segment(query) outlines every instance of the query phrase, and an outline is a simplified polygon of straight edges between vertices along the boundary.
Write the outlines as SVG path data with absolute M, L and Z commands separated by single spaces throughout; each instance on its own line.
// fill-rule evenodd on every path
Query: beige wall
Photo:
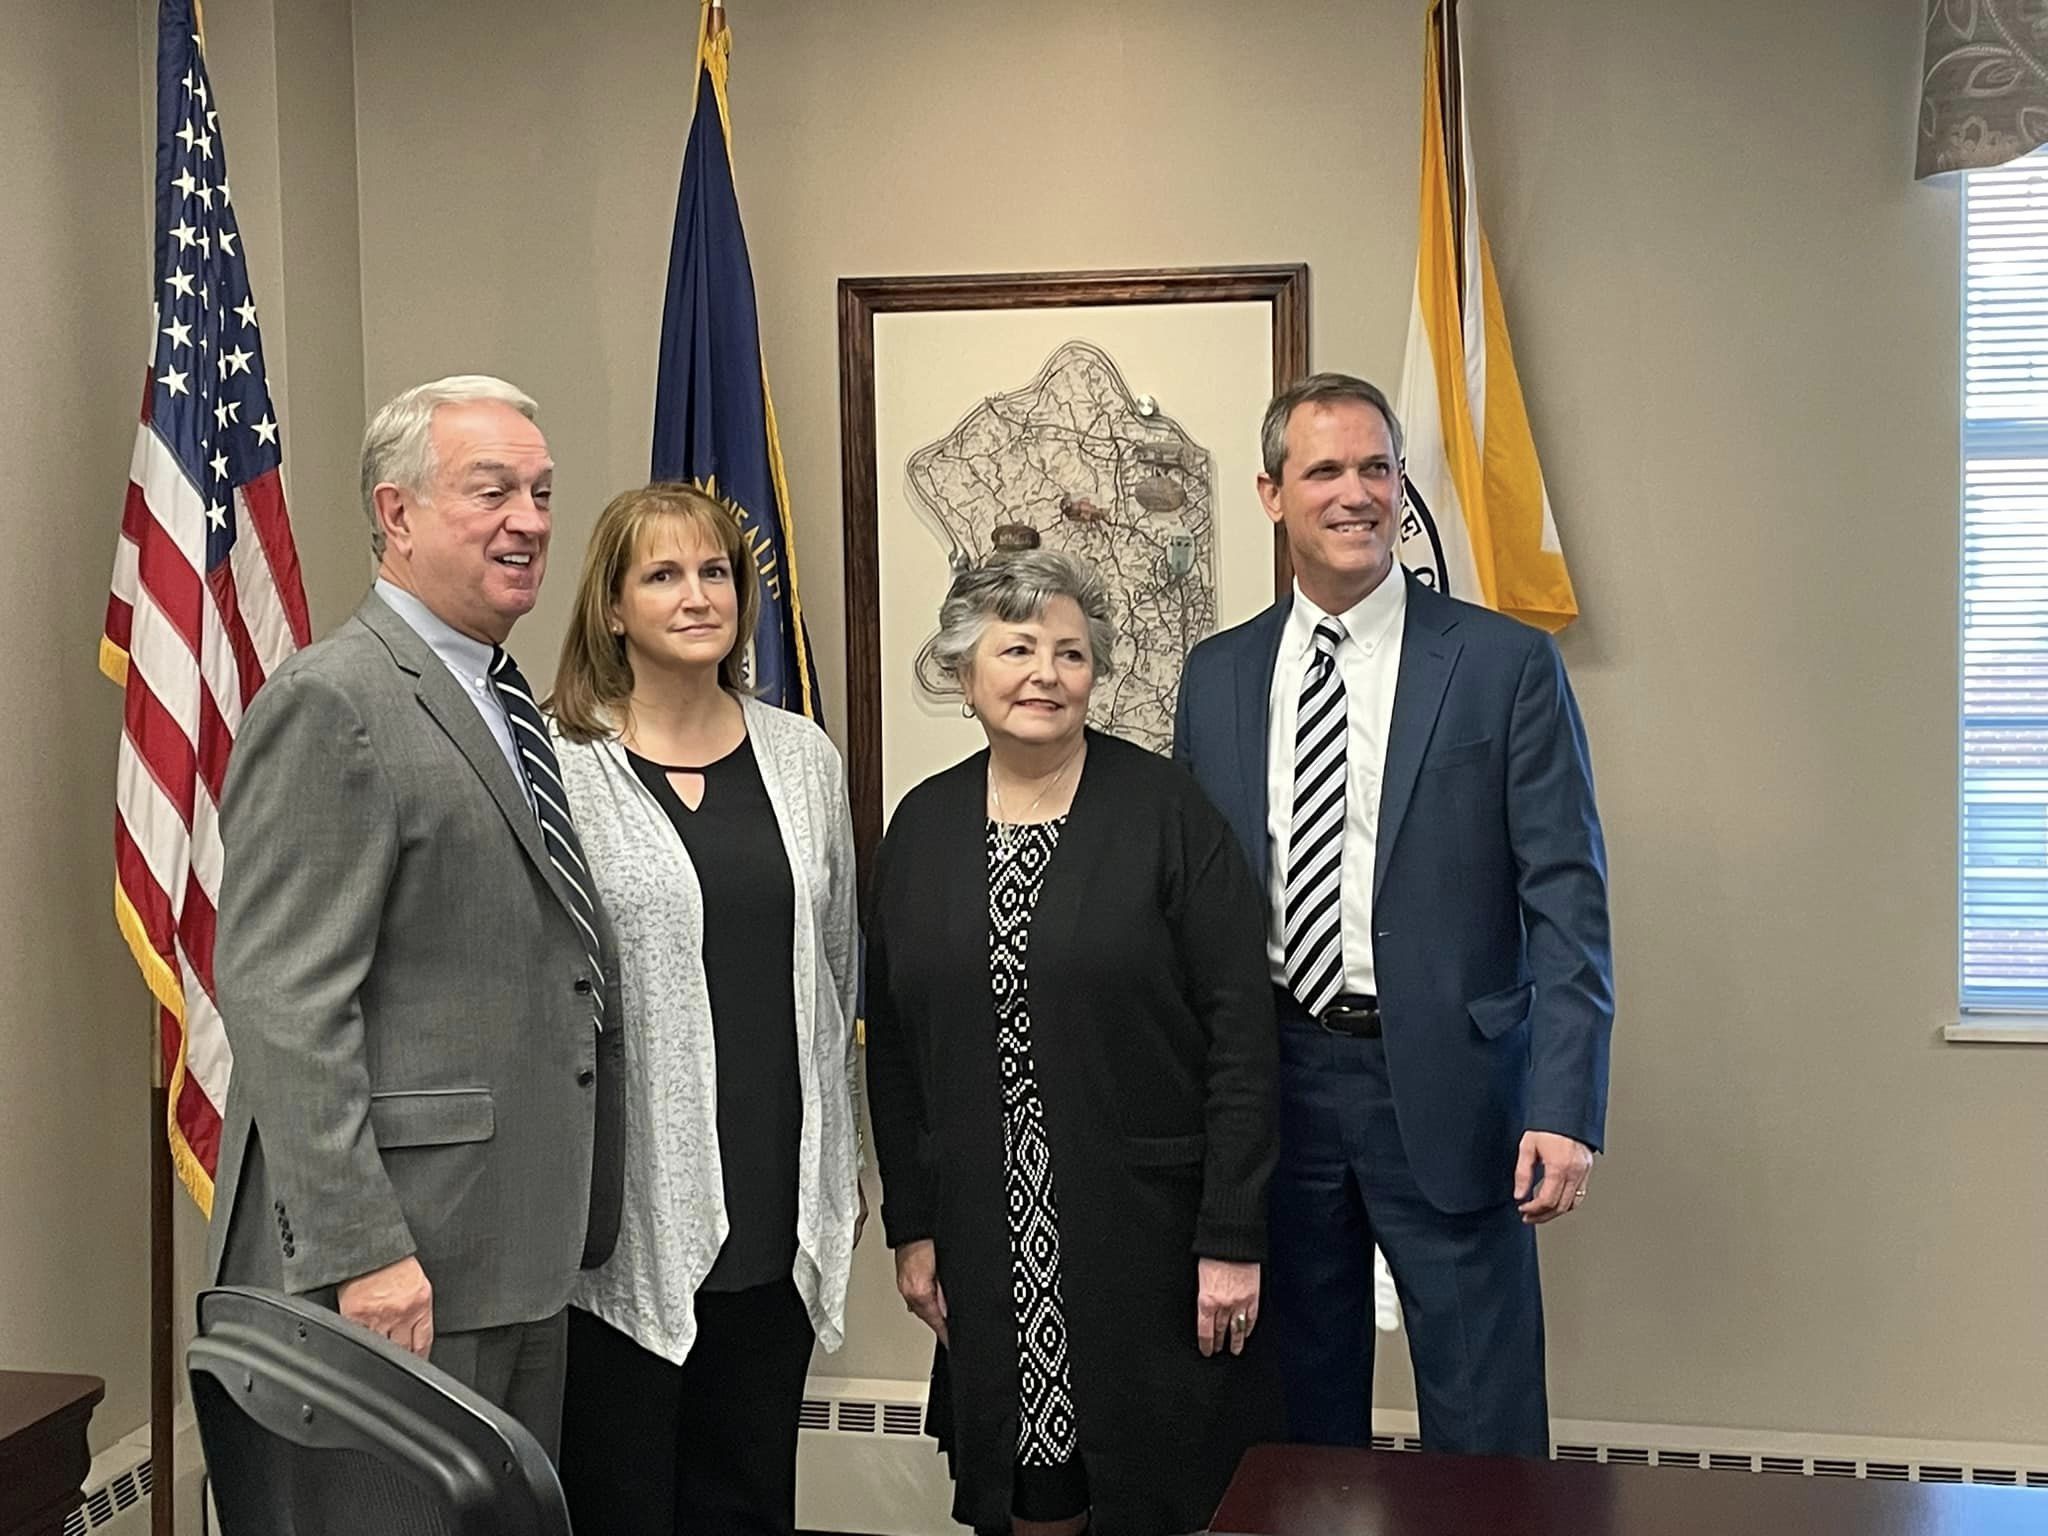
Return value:
M 136 126 L 141 94 L 134 0 L 63 6 L 10 5 L 0 72 L 0 205 L 10 209 L 4 266 L 11 330 L 0 372 L 0 418 L 15 445 L 5 532 L 13 578 L 0 613 L 0 713 L 15 724 L 0 737 L 0 776 L 8 806 L 0 826 L 0 1130 L 0 1368 L 82 1371 L 106 1378 L 109 1393 L 93 1424 L 99 1447 L 147 1417 L 147 1103 L 149 1022 L 144 993 L 111 921 L 111 775 L 121 696 L 97 673 L 96 652 L 135 425 L 149 321 L 148 182 Z
M 1545 1235 L 1554 1409 L 1560 1416 L 2048 1444 L 2048 1329 L 2039 1298 L 2048 1263 L 2048 1050 L 1943 1047 L 1936 1030 L 1954 1011 L 1956 197 L 1908 180 L 1921 17 L 1917 2 L 1469 4 L 1465 8 L 1479 182 L 1536 429 L 1587 616 L 1564 640 L 1592 731 L 1612 851 L 1620 993 L 1610 1150 L 1588 1211 Z M 828 710 L 844 721 L 833 281 L 843 274 L 1306 260 L 1313 269 L 1314 361 L 1394 380 L 1413 264 L 1419 2 L 898 4 L 734 0 L 736 153 Z M 269 340 L 317 623 L 338 619 L 365 579 L 349 470 L 363 403 L 439 371 L 500 371 L 536 392 L 561 470 L 555 579 L 515 645 L 529 665 L 551 662 L 583 536 L 605 495 L 644 475 L 662 279 L 688 102 L 693 7 L 664 0 L 594 0 L 571 19 L 544 0 L 354 0 L 304 7 L 212 0 L 215 67 Z M 5 415 L 77 450 L 33 460 L 24 528 L 35 581 L 5 616 L 24 717 L 55 727 L 4 752 L 27 800 L 3 833 L 10 865 L 54 872 L 0 932 L 18 1074 L 0 1113 L 43 1172 L 0 1183 L 0 1338 L 47 1337 L 80 1363 L 126 1328 L 140 1360 L 140 1131 L 114 1068 L 131 1060 L 134 992 L 104 916 L 106 799 L 115 705 L 89 660 L 129 425 L 147 255 L 139 198 L 86 197 L 72 156 L 133 178 L 134 135 L 81 106 L 134 26 L 125 4 L 16 30 L 8 48 L 11 205 L 27 207 L 32 371 L 9 366 Z M 869 1238 L 840 1374 L 913 1377 L 926 1355 Z M 96 1263 L 109 1290 L 85 1306 L 78 1273 Z M 1398 1365 L 1381 1397 L 1407 1400 Z

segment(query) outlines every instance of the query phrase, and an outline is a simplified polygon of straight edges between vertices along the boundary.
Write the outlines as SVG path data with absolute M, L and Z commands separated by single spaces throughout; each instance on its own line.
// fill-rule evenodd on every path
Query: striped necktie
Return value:
M 587 960 L 597 981 L 593 992 L 597 1022 L 603 1027 L 605 976 L 600 961 L 590 880 L 561 779 L 559 765 L 542 713 L 516 663 L 504 649 L 494 646 L 490 675 L 511 724 L 513 737 L 549 858 L 571 893 L 569 910 L 582 933 Z
M 1298 708 L 1294 765 L 1294 794 L 1289 836 L 1283 944 L 1285 974 L 1292 993 L 1311 1014 L 1319 1014 L 1344 990 L 1341 921 L 1341 875 L 1346 802 L 1347 713 L 1344 688 L 1334 652 L 1346 634 L 1341 622 L 1326 617 L 1316 628 Z

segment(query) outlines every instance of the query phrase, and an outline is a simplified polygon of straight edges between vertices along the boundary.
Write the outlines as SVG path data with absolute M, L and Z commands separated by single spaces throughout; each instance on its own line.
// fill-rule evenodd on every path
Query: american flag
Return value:
M 217 810 L 233 738 L 252 696 L 283 659 L 310 639 L 306 605 L 283 494 L 279 432 L 265 377 L 257 315 L 231 200 L 226 163 L 191 0 L 163 0 L 159 12 L 154 341 L 99 656 L 102 669 L 126 691 L 117 767 L 115 850 L 116 919 L 156 1000 L 170 1108 L 167 1130 L 178 1175 L 208 1213 L 231 1059 L 214 999 L 212 966 L 221 857 Z

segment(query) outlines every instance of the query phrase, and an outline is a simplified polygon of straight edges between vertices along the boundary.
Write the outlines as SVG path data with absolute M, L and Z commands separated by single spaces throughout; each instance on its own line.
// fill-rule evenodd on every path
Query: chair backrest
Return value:
M 187 1351 L 187 1366 L 222 1536 L 566 1536 L 571 1526 L 558 1478 L 545 1452 L 525 1427 L 437 1368 L 324 1308 L 274 1291 L 224 1286 L 199 1295 L 199 1332 Z

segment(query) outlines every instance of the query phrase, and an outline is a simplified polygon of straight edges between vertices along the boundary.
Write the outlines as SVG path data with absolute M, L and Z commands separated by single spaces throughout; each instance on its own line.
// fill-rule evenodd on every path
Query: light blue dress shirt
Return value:
M 448 670 L 487 726 L 531 805 L 531 791 L 515 745 L 512 726 L 500 696 L 489 675 L 494 648 L 451 627 L 413 593 L 381 577 L 374 585 L 375 593 L 425 641 Z

